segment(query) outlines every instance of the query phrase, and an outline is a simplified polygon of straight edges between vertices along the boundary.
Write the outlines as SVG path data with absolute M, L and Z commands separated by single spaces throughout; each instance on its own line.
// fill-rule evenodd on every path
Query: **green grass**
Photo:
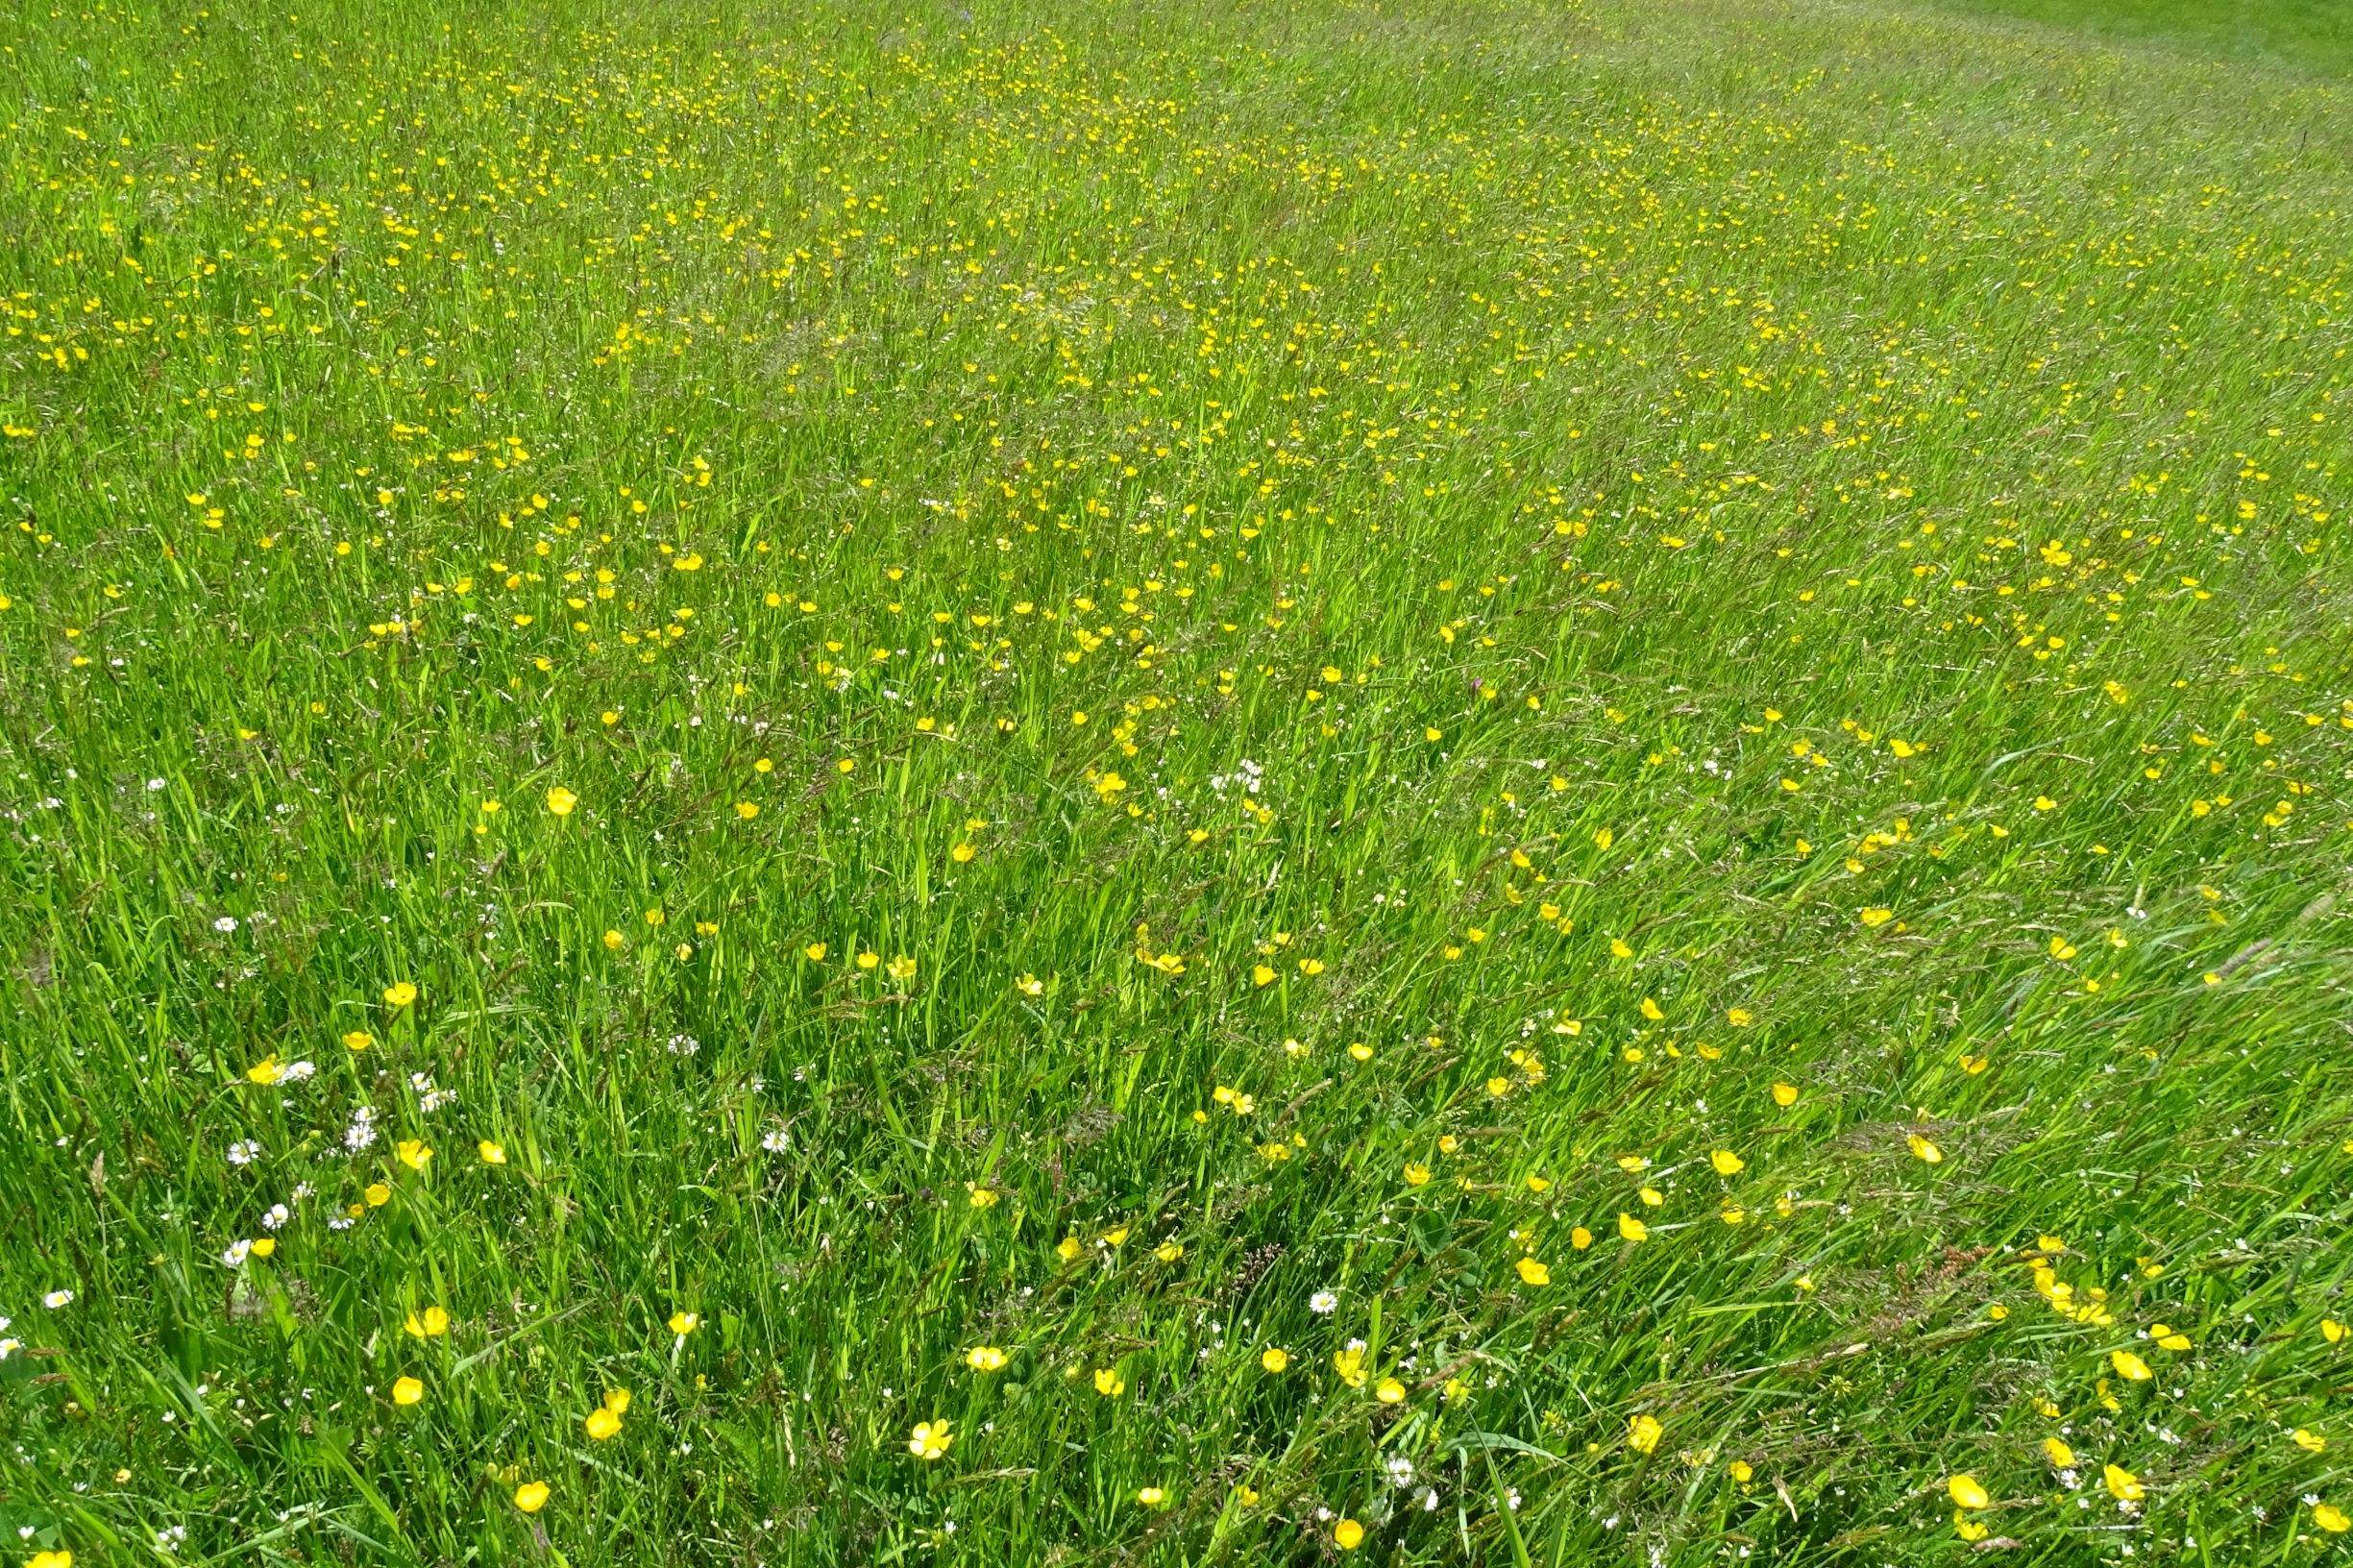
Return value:
M 1935 0 L 1951 10 L 2031 22 L 2051 28 L 2078 31 L 2128 44 L 2156 46 L 2191 56 L 2252 61 L 2339 80 L 2353 76 L 2353 10 L 2332 0 Z
M 28 1560 L 511 1563 L 1957 1562 L 2299 1562 L 2341 1559 L 2353 1108 L 2346 1078 L 2353 114 L 2308 71 L 1814 0 L 813 8 L 210 4 L 15 13 L 0 121 L 0 1523 Z

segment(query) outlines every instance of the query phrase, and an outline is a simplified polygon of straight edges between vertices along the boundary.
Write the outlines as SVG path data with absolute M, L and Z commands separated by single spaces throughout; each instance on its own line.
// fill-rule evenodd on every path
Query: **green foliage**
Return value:
M 1798 3 L 737 8 L 211 5 L 18 13 L 2 157 L 0 894 L 0 1518 L 28 1556 L 468 1563 L 994 1561 L 1866 1562 L 2301 1561 L 2341 1552 L 2347 1115 L 2349 186 L 2343 93 L 2300 71 L 2111 51 L 2013 27 Z

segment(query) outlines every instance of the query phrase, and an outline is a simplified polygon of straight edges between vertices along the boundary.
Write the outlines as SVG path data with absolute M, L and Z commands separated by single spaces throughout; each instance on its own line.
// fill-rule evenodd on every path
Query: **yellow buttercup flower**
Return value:
M 1630 1419 L 1627 1441 L 1630 1447 L 1638 1453 L 1647 1455 L 1654 1452 L 1663 1433 L 1663 1425 L 1652 1415 L 1644 1412 Z
M 412 1376 L 403 1376 L 394 1382 L 390 1395 L 397 1406 L 405 1407 L 415 1406 L 424 1399 L 425 1389 L 421 1381 Z
M 1279 1374 L 1286 1370 L 1290 1360 L 1288 1353 L 1280 1347 L 1268 1347 L 1261 1354 L 1261 1364 L 1267 1373 Z
M 966 1363 L 971 1369 L 985 1373 L 1000 1371 L 1007 1363 L 1008 1358 L 1000 1348 L 982 1344 L 968 1351 L 965 1358 Z
M 534 1481 L 522 1483 L 513 1494 L 513 1501 L 518 1509 L 527 1514 L 535 1514 L 545 1506 L 551 1494 L 548 1485 L 541 1482 Z
M 560 785 L 551 787 L 546 793 L 546 806 L 548 811 L 558 818 L 569 816 L 578 803 L 578 796 L 572 791 Z
M 1550 1284 L 1550 1273 L 1547 1265 L 1532 1258 L 1522 1257 L 1517 1261 L 1516 1267 L 1520 1279 L 1529 1286 L 1543 1286 Z
M 909 1451 L 918 1458 L 927 1461 L 936 1460 L 943 1457 L 953 1440 L 947 1420 L 940 1419 L 930 1422 L 920 1423 L 914 1428 L 908 1445 Z
M 416 1000 L 419 993 L 418 989 L 413 983 L 404 981 L 392 984 L 384 989 L 382 996 L 386 1004 L 396 1009 L 406 1008 Z
M 668 1321 L 668 1328 L 673 1335 L 682 1338 L 696 1331 L 701 1320 L 699 1313 L 682 1310 L 674 1312 Z
M 1973 1476 L 1964 1473 L 1948 1478 L 1947 1487 L 1949 1497 L 1959 1508 L 1981 1509 L 1990 1506 L 1991 1499 L 1989 1494 Z

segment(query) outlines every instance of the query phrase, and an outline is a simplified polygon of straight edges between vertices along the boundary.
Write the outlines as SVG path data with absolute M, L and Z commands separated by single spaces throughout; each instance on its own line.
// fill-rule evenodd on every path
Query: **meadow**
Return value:
M 2325 9 L 2278 6 L 2244 49 L 2165 5 L 1906 6 L 1868 0 L 987 0 L 839 5 L 37 0 L 0 21 L 0 1549 L 34 1568 L 181 1562 L 528 1564 L 1243 1563 L 2325 1563 L 2353 1560 L 2353 48 Z

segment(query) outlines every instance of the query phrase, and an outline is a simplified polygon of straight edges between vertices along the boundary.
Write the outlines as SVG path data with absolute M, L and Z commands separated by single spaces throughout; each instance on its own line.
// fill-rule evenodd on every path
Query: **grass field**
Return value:
M 2349 1561 L 2353 946 L 2353 94 L 2332 9 L 2279 5 L 2227 48 L 2205 12 L 1915 9 L 1834 0 L 699 6 L 109 2 L 0 22 L 0 480 L 9 515 L 0 565 L 0 1526 L 24 1562 L 707 1563 L 2253 1563 Z
M 1957 12 L 2082 32 L 2115 42 L 2151 47 L 2185 57 L 2256 61 L 2341 84 L 2353 77 L 2353 10 L 2334 0 L 1934 0 Z M 2061 36 L 2047 40 L 2058 49 L 2081 49 L 2083 38 Z

